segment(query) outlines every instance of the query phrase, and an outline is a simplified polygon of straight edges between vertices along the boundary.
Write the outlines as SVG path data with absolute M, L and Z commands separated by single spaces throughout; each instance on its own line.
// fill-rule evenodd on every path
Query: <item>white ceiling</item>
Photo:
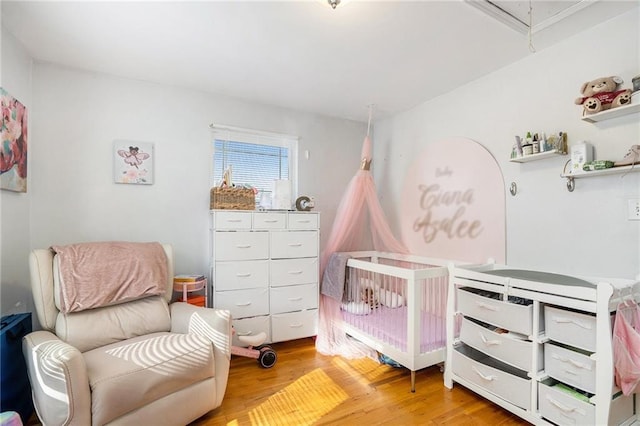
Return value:
M 362 121 L 367 121 L 368 105 L 373 105 L 374 119 L 406 110 L 531 54 L 527 35 L 518 32 L 462 0 L 434 1 L 344 1 L 334 11 L 322 0 L 279 1 L 147 1 L 79 2 L 1 0 L 2 25 L 20 41 L 34 59 L 97 72 L 172 85 L 245 99 L 256 102 Z M 639 6 L 639 1 L 620 0 L 544 1 L 533 0 L 532 44 L 538 51 L 593 25 Z M 523 19 L 528 20 L 529 1 L 492 1 Z

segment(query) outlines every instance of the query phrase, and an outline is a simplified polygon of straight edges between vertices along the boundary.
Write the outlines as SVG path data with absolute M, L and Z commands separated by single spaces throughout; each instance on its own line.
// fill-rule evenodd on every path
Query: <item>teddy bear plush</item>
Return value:
M 623 81 L 620 77 L 614 76 L 604 77 L 584 83 L 580 90 L 583 96 L 576 99 L 575 102 L 576 105 L 583 105 L 584 114 L 592 114 L 631 103 L 631 95 L 632 91 L 629 89 L 616 90 Z

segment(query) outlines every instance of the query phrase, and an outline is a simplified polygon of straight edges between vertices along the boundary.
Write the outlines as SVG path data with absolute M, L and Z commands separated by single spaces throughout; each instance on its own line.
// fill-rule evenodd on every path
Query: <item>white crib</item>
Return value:
M 423 368 L 444 362 L 446 346 L 446 307 L 448 283 L 448 261 L 408 255 L 371 251 L 349 252 L 350 257 L 347 263 L 344 297 L 341 307 L 343 329 L 346 333 L 411 370 L 411 391 L 415 393 L 415 372 Z

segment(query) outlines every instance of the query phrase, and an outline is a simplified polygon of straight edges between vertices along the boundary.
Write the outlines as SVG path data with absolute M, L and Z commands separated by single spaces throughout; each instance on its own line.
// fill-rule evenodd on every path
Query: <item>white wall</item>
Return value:
M 32 299 L 29 287 L 27 260 L 30 247 L 30 192 L 22 193 L 0 190 L 0 281 L 1 315 L 32 310 Z M 31 75 L 32 63 L 31 59 L 19 42 L 9 33 L 2 28 L 1 33 L 1 72 L 0 85 L 11 95 L 27 107 L 27 113 L 32 114 L 32 96 Z M 28 143 L 28 156 L 31 154 L 32 140 L 29 136 Z M 31 184 L 30 174 L 28 176 L 28 191 Z M 31 117 L 29 117 L 29 129 L 31 129 Z M 28 168 L 32 166 L 28 157 Z
M 321 212 L 322 244 L 328 234 L 342 191 L 358 167 L 361 144 L 366 132 L 366 124 L 240 101 L 183 89 L 80 71 L 34 62 L 11 35 L 3 32 L 2 51 L 3 87 L 28 106 L 30 127 L 28 189 L 27 195 L 0 190 L 2 238 L 2 314 L 20 311 L 34 311 L 28 279 L 28 253 L 33 248 L 45 248 L 55 244 L 103 240 L 159 241 L 174 245 L 176 272 L 191 273 L 208 273 L 208 223 L 211 141 L 210 122 L 299 136 L 299 193 L 316 197 L 316 210 Z M 155 183 L 151 186 L 114 184 L 113 179 L 112 143 L 114 139 L 155 142 Z M 306 149 L 311 153 L 308 160 L 303 156 Z
M 430 143 L 456 136 L 468 137 L 484 145 L 496 158 L 503 172 L 506 192 L 511 181 L 517 182 L 519 193 L 513 198 L 507 191 L 507 263 L 512 265 L 575 274 L 632 278 L 640 272 L 640 221 L 627 221 L 627 199 L 640 197 L 640 173 L 635 173 L 576 180 L 576 190 L 570 194 L 559 176 L 568 157 L 560 157 L 522 164 L 508 162 L 515 135 L 523 135 L 528 130 L 551 133 L 568 132 L 569 143 L 585 140 L 594 144 L 597 159 L 621 159 L 632 144 L 640 143 L 640 113 L 596 124 L 580 121 L 581 107 L 573 104 L 583 82 L 607 75 L 620 75 L 625 81 L 624 87 L 631 87 L 631 77 L 640 74 L 639 16 L 636 10 L 586 31 L 551 48 L 530 55 L 525 59 L 399 115 L 375 124 L 375 158 L 379 159 L 374 170 L 376 182 L 393 229 L 399 231 L 400 194 L 404 179 L 404 171 L 411 163 L 412 157 Z M 640 94 L 636 94 L 634 103 L 640 102 Z
M 360 146 L 366 132 L 366 124 L 265 106 L 178 88 L 84 72 L 36 63 L 34 67 L 33 88 L 35 113 L 33 118 L 31 184 L 32 201 L 31 240 L 33 247 L 96 240 L 162 241 L 174 246 L 177 273 L 208 273 L 208 221 L 212 134 L 208 124 L 217 123 L 299 136 L 299 193 L 316 196 L 318 210 L 322 212 L 322 231 L 325 238 L 343 189 L 359 165 Z M 155 183 L 151 185 L 126 185 L 113 183 L 112 143 L 114 139 L 155 142 Z M 308 160 L 303 156 L 306 149 L 311 152 Z

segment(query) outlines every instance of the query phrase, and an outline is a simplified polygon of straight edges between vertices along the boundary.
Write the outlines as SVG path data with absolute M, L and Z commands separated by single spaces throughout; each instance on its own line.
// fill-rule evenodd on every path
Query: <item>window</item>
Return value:
M 288 180 L 291 199 L 295 200 L 297 189 L 297 137 L 223 126 L 211 125 L 214 132 L 213 149 L 213 160 L 212 185 L 219 185 L 225 170 L 230 166 L 232 171 L 232 182 L 237 185 L 250 185 L 258 190 L 257 200 L 258 204 L 263 194 L 270 200 L 273 192 L 275 180 Z

